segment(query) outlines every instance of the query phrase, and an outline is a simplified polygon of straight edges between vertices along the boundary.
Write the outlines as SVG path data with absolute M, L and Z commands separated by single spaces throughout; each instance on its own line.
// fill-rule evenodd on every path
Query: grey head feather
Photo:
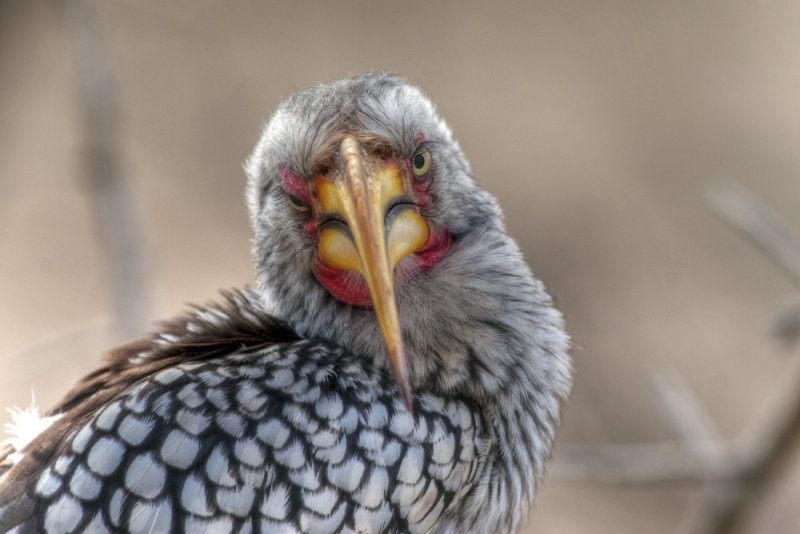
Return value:
M 552 311 L 550 299 L 530 274 L 515 243 L 506 235 L 501 212 L 494 198 L 477 186 L 467 161 L 447 126 L 421 91 L 398 77 L 372 72 L 363 76 L 321 85 L 287 99 L 274 113 L 246 167 L 249 177 L 247 198 L 255 234 L 253 252 L 262 293 L 276 312 L 303 335 L 336 342 L 385 366 L 383 343 L 373 312 L 338 302 L 317 281 L 311 271 L 315 243 L 300 232 L 300 223 L 279 186 L 279 165 L 285 165 L 296 175 L 307 180 L 330 163 L 344 134 L 383 138 L 400 159 L 412 156 L 419 133 L 432 147 L 434 171 L 431 209 L 423 214 L 431 226 L 446 230 L 454 238 L 450 254 L 433 268 L 397 285 L 398 308 L 413 376 L 418 384 L 434 378 L 456 383 L 464 368 L 453 377 L 450 359 L 462 360 L 465 356 L 452 354 L 469 345 L 478 354 L 484 348 L 492 374 L 500 381 L 515 375 L 508 366 L 498 365 L 507 357 L 495 349 L 514 342 L 530 347 L 529 336 L 548 353 L 563 354 L 566 343 L 559 314 Z M 480 335 L 487 326 L 503 332 L 504 342 Z

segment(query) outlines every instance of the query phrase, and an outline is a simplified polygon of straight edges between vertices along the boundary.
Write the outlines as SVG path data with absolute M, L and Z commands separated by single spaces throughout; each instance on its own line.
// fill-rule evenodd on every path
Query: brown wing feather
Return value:
M 10 444 L 4 444 L 0 446 L 0 480 L 1 482 L 4 475 L 14 464 L 9 460 L 9 456 L 15 452 L 13 446 Z
M 105 403 L 91 400 L 101 398 L 105 401 L 104 391 L 110 391 L 113 395 L 152 374 L 177 363 L 192 360 L 204 360 L 245 349 L 292 341 L 300 338 L 286 324 L 259 309 L 258 298 L 250 288 L 244 290 L 223 292 L 223 302 L 193 307 L 193 311 L 172 320 L 161 322 L 158 330 L 148 337 L 136 340 L 111 350 L 106 355 L 107 364 L 78 381 L 62 400 L 49 411 L 48 415 L 67 412 L 84 405 L 91 411 Z
M 124 391 L 141 380 L 165 368 L 191 360 L 205 360 L 249 348 L 256 348 L 299 339 L 296 333 L 281 321 L 262 310 L 256 293 L 250 289 L 223 292 L 223 302 L 193 307 L 192 311 L 173 320 L 163 322 L 154 334 L 109 351 L 106 356 L 107 364 L 78 381 L 64 398 L 49 411 L 47 415 L 64 414 L 23 450 L 23 459 L 13 467 L 7 457 L 15 451 L 9 446 L 0 447 L 0 505 L 22 496 L 32 478 L 53 461 L 57 437 L 66 435 L 83 424 L 91 414 L 111 402 Z

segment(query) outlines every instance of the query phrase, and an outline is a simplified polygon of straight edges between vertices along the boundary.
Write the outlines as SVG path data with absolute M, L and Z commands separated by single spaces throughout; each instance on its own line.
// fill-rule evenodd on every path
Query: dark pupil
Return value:
M 413 159 L 413 165 L 416 169 L 420 169 L 424 167 L 425 163 L 425 159 L 423 155 L 421 154 L 416 154 Z

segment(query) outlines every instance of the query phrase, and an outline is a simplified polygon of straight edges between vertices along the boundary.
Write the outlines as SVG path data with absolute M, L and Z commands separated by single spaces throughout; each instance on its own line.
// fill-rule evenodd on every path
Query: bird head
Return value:
M 443 120 L 420 90 L 395 76 L 373 73 L 319 86 L 289 98 L 276 109 L 247 165 L 249 179 L 248 202 L 255 235 L 253 252 L 265 305 L 305 336 L 332 341 L 366 357 L 377 355 L 393 369 L 400 394 L 409 408 L 411 403 L 410 385 L 431 375 L 450 349 L 445 339 L 456 329 L 469 338 L 470 321 L 483 315 L 496 315 L 501 297 L 483 299 L 490 262 L 507 262 L 517 251 L 497 257 L 498 244 L 486 235 L 505 235 L 497 202 L 475 184 L 467 162 Z

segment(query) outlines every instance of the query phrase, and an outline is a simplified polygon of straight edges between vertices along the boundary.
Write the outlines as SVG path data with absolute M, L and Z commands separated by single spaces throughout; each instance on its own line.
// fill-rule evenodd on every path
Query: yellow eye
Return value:
M 414 176 L 421 177 L 428 173 L 431 163 L 431 157 L 429 151 L 425 148 L 421 148 L 411 157 L 411 168 Z
M 294 209 L 299 212 L 307 212 L 310 208 L 303 201 L 296 197 L 290 194 L 286 193 L 287 203 Z

